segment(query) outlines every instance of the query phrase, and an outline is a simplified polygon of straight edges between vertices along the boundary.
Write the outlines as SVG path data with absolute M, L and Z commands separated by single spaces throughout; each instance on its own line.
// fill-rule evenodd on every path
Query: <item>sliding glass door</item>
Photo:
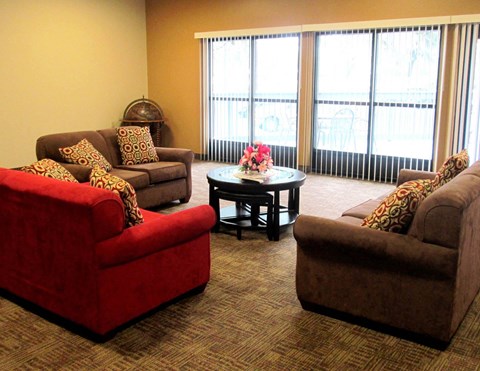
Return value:
M 298 109 L 298 83 L 299 35 L 284 35 L 212 39 L 208 40 L 208 71 L 207 76 L 208 112 L 207 151 L 209 160 L 235 163 L 240 159 L 246 146 L 254 141 L 259 140 L 271 147 L 274 161 L 276 165 L 296 167 L 296 150 L 298 127 L 297 113 Z
M 377 180 L 395 180 L 400 167 L 430 170 L 433 153 L 435 115 L 440 44 L 440 30 L 434 26 L 429 28 L 372 30 L 318 33 L 316 42 L 315 114 L 314 118 L 312 148 L 312 169 L 320 173 Z
M 475 24 L 471 25 L 465 25 L 463 31 L 464 36 L 462 46 L 464 58 L 463 83 L 463 89 L 460 90 L 465 92 L 458 111 L 463 114 L 459 115 L 462 119 L 460 125 L 460 131 L 464 130 L 464 137 L 459 138 L 459 148 L 467 148 L 470 159 L 470 164 L 480 159 L 480 24 Z
M 351 168 L 354 163 L 353 159 L 366 154 L 368 146 L 368 126 L 370 107 L 370 97 L 372 58 L 371 59 L 372 34 L 368 32 L 357 32 L 348 34 L 340 33 L 328 33 L 317 36 L 316 79 L 314 129 L 314 143 L 313 169 L 319 172 L 331 174 L 347 174 L 352 172 L 357 173 L 358 169 Z
M 471 163 L 480 160 L 480 38 L 475 39 L 475 53 L 472 57 L 473 73 L 470 88 L 470 93 L 471 103 L 469 107 L 469 112 L 466 125 L 466 131 L 465 148 L 467 148 L 470 158 Z

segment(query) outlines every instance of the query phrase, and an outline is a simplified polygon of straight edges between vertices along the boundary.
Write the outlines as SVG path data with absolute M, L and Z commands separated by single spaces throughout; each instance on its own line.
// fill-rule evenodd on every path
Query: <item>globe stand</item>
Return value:
M 155 146 L 157 147 L 161 146 L 161 138 L 160 131 L 166 120 L 160 107 L 157 103 L 152 100 L 143 97 L 133 101 L 126 107 L 121 124 L 121 126 L 128 126 L 132 125 L 137 126 L 144 127 L 148 126 Z

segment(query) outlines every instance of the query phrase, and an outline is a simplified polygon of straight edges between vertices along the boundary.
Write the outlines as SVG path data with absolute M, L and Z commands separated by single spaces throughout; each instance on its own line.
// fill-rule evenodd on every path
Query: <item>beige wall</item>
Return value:
M 38 136 L 54 132 L 97 129 L 109 127 L 119 122 L 128 103 L 147 94 L 147 71 L 145 5 L 144 0 L 0 0 L 0 167 L 15 167 L 35 161 L 35 141 Z
M 194 33 L 199 32 L 323 23 L 385 19 L 423 17 L 447 15 L 480 14 L 480 0 L 474 0 L 317 0 L 188 0 L 166 1 L 146 0 L 147 18 L 147 42 L 148 58 L 149 98 L 158 102 L 164 110 L 168 120 L 168 134 L 165 139 L 168 145 L 192 148 L 196 153 L 200 153 L 200 41 L 194 39 Z M 301 128 L 308 126 L 301 122 Z

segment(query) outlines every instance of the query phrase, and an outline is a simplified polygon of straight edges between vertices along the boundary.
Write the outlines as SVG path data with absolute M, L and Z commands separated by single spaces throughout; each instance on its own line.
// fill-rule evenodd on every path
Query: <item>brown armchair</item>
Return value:
M 406 234 L 386 232 L 359 226 L 364 218 L 379 201 L 369 201 L 358 207 L 350 210 L 336 221 L 302 214 L 294 224 L 294 235 L 297 241 L 296 290 L 301 304 L 305 309 L 327 313 L 341 318 L 374 325 L 381 324 L 380 328 L 421 341 L 427 341 L 434 345 L 448 344 L 480 289 L 480 182 L 480 162 L 476 162 L 448 183 L 435 191 L 421 203 Z M 433 175 L 405 170 L 400 175 L 398 183 Z

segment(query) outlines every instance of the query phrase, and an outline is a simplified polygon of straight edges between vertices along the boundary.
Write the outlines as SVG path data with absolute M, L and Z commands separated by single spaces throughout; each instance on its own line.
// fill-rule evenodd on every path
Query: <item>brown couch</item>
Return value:
M 187 149 L 156 147 L 160 162 L 136 165 L 122 165 L 122 160 L 116 136 L 116 128 L 111 128 L 95 131 L 83 131 L 45 135 L 37 139 L 36 148 L 37 159 L 50 158 L 60 163 L 65 167 L 81 182 L 88 181 L 91 169 L 84 166 L 65 163 L 59 151 L 60 147 L 72 146 L 85 138 L 113 165 L 112 174 L 129 182 L 135 189 L 138 203 L 141 208 L 150 208 L 176 200 L 183 203 L 189 201 L 192 191 L 191 166 L 194 155 L 192 151 Z
M 378 205 L 380 200 L 371 200 L 347 211 L 336 221 L 302 214 L 294 224 L 294 235 L 297 241 L 296 289 L 299 300 L 304 308 L 363 323 L 386 330 L 436 346 L 444 346 L 451 340 L 480 288 L 480 161 L 475 163 L 452 180 L 435 191 L 420 204 L 407 233 L 401 234 L 380 231 L 360 226 L 362 219 Z M 431 173 L 402 170 L 399 177 L 399 184 L 409 180 L 435 176 Z

